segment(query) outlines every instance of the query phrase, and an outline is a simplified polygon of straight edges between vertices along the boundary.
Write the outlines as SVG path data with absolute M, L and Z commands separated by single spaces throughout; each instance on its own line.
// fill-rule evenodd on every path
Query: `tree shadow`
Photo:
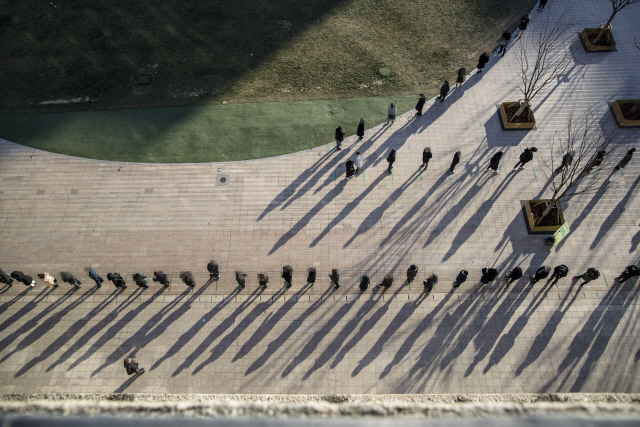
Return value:
M 515 147 L 519 145 L 530 132 L 526 130 L 502 130 L 501 121 L 499 110 L 499 106 L 496 106 L 496 110 L 486 122 L 484 125 L 488 149 L 491 149 L 507 147 Z

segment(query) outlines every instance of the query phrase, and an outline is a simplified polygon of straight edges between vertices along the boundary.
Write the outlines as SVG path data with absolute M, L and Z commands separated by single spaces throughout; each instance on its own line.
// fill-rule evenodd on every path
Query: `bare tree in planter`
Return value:
M 596 39 L 593 43 L 595 46 L 600 39 L 603 35 L 607 29 L 609 29 L 612 21 L 618 12 L 619 12 L 628 6 L 638 3 L 640 3 L 640 0 L 609 0 L 611 3 L 613 8 L 613 12 L 606 24 L 602 28 L 602 29 Z
M 514 55 L 515 67 L 519 72 L 517 87 L 525 98 L 509 106 L 521 105 L 515 114 L 509 121 L 521 116 L 529 106 L 529 113 L 528 121 L 531 121 L 531 102 L 541 91 L 560 76 L 566 72 L 573 63 L 573 54 L 577 48 L 576 44 L 572 43 L 574 39 L 573 32 L 574 20 L 563 15 L 556 19 L 548 18 L 533 26 L 529 33 L 522 37 L 518 48 Z
M 576 120 L 572 114 L 568 121 L 566 136 L 556 135 L 550 139 L 551 159 L 540 158 L 541 163 L 551 179 L 550 187 L 552 194 L 550 198 L 537 204 L 547 203 L 546 207 L 536 224 L 540 222 L 554 209 L 558 218 L 560 205 L 575 197 L 597 192 L 613 170 L 627 148 L 628 143 L 639 137 L 637 133 L 622 134 L 611 120 L 607 121 L 602 127 L 598 122 L 593 111 L 588 111 L 584 117 Z M 575 152 L 572 162 L 567 166 L 563 167 L 561 161 L 564 155 L 571 152 Z M 600 151 L 607 151 L 599 166 L 592 165 Z

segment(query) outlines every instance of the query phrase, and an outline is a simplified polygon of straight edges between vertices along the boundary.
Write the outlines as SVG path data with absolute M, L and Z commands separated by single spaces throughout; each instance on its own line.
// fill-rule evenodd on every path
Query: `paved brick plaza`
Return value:
M 617 52 L 597 55 L 578 51 L 572 71 L 534 101 L 538 129 L 528 132 L 502 132 L 495 108 L 501 101 L 518 99 L 511 54 L 491 61 L 481 76 L 472 75 L 462 89 L 453 91 L 444 103 L 428 102 L 423 118 L 401 117 L 392 128 L 370 128 L 361 144 L 350 138 L 336 154 L 325 147 L 278 158 L 225 164 L 169 165 L 117 164 L 50 155 L 0 140 L 0 268 L 33 274 L 69 269 L 85 279 L 83 289 L 73 295 L 66 283 L 50 294 L 41 282 L 29 293 L 18 283 L 0 297 L 0 392 L 69 392 L 116 391 L 166 393 L 385 393 L 600 391 L 638 392 L 637 285 L 612 286 L 613 279 L 626 265 L 639 262 L 640 224 L 640 156 L 610 177 L 613 187 L 571 202 L 564 211 L 573 232 L 555 249 L 544 247 L 541 236 L 528 236 L 520 209 L 524 201 L 544 195 L 546 177 L 538 159 L 551 154 L 546 138 L 565 129 L 569 104 L 581 111 L 592 106 L 603 119 L 609 116 L 607 102 L 639 95 L 640 54 L 631 40 L 640 17 L 640 6 L 615 17 Z M 482 267 L 495 266 L 503 274 L 517 265 L 531 273 L 541 265 L 568 264 L 573 275 L 595 265 L 603 276 L 581 292 L 569 277 L 552 288 L 541 281 L 530 291 L 523 279 L 507 290 L 502 279 L 482 290 L 475 287 Z M 173 277 L 171 289 L 136 290 L 133 283 L 120 294 L 108 283 L 98 293 L 83 270 L 90 264 L 104 277 L 111 270 L 128 276 L 164 268 Z M 580 14 L 576 30 L 596 25 L 610 15 L 610 2 L 573 0 L 562 3 Z M 377 284 L 388 271 L 396 275 L 394 286 L 385 293 L 371 289 L 358 296 L 358 276 L 368 273 Z M 344 182 L 344 164 L 357 151 L 365 152 L 365 174 Z M 124 355 L 134 355 L 149 372 L 137 379 L 127 377 L 121 364 Z M 539 150 L 530 168 L 510 173 L 523 148 L 535 145 Z M 293 288 L 285 292 L 277 273 L 285 263 L 295 267 Z M 505 151 L 499 175 L 492 177 L 484 171 L 493 152 Z M 189 293 L 176 277 L 181 270 L 194 271 L 199 286 Z M 220 282 L 208 283 L 205 265 L 212 258 L 221 264 Z M 423 295 L 419 282 L 431 273 L 441 279 L 432 295 Z M 461 268 L 469 269 L 471 278 L 458 291 L 451 293 L 451 282 Z M 417 173 L 423 147 L 431 146 L 434 156 L 426 172 Z M 247 288 L 238 293 L 232 274 L 236 268 L 249 273 Z M 341 269 L 341 289 L 332 292 L 327 275 L 332 267 Z M 387 175 L 385 158 L 390 148 L 399 150 L 393 176 Z M 271 274 L 270 288 L 258 292 L 255 276 L 260 270 Z M 411 262 L 420 266 L 419 281 L 404 283 L 404 273 Z M 319 279 L 313 288 L 304 285 L 305 268 L 316 266 Z M 462 161 L 451 177 L 445 172 L 455 151 L 462 150 Z M 229 186 L 216 185 L 217 173 L 229 174 Z M 562 12 L 553 0 L 543 14 Z M 542 16 L 534 11 L 532 25 Z

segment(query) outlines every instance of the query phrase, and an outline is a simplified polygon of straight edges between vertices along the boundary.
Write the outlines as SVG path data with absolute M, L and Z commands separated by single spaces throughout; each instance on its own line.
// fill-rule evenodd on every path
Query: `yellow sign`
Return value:
M 567 222 L 565 222 L 554 234 L 554 246 L 558 244 L 570 231 L 569 226 Z

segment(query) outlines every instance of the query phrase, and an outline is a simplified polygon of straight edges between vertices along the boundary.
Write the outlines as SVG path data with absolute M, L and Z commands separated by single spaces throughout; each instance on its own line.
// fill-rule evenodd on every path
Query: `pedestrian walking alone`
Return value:
M 468 271 L 466 270 L 461 270 L 458 275 L 454 281 L 454 288 L 457 288 L 463 283 L 467 280 L 468 275 Z
M 553 273 L 551 277 L 553 280 L 552 285 L 557 284 L 557 283 L 560 279 L 565 277 L 567 276 L 569 272 L 569 268 L 565 265 L 561 265 L 554 267 Z
M 329 275 L 331 282 L 335 285 L 334 289 L 338 289 L 339 287 L 339 273 L 338 269 L 332 269 L 332 273 Z
M 516 33 L 517 39 L 521 38 L 524 31 L 528 28 L 530 21 L 530 15 L 528 12 L 521 20 L 520 22 Z
M 460 162 L 461 156 L 461 151 L 457 151 L 454 155 L 452 162 L 450 166 L 449 171 L 450 173 L 454 173 L 455 166 Z
M 426 102 L 426 98 L 424 94 L 420 94 L 415 109 L 417 113 L 415 114 L 418 116 L 422 116 L 423 112 L 423 109 Z
M 317 276 L 316 268 L 312 267 L 310 267 L 308 271 L 307 284 L 314 284 L 316 280 L 316 274 Z
M 619 170 L 624 168 L 630 161 L 632 158 L 633 154 L 636 150 L 635 148 L 631 148 L 621 160 L 615 168 L 615 170 Z
M 602 163 L 607 153 L 605 150 L 600 150 L 596 155 L 592 162 L 590 163 L 589 168 L 590 172 L 594 167 L 599 167 Z
M 135 282 L 137 286 L 144 288 L 148 288 L 147 281 L 147 277 L 139 273 L 135 273 L 131 276 Z M 182 279 L 182 275 L 181 273 L 181 277 Z
M 267 287 L 268 282 L 269 284 L 269 278 L 267 274 L 265 273 L 262 273 L 258 274 L 258 280 L 259 284 L 262 288 L 264 291 Z M 243 289 L 244 285 L 244 284 L 242 286 Z M 244 282 L 244 278 L 243 280 L 243 284 Z
M 514 282 L 515 281 L 520 279 L 523 275 L 522 269 L 520 267 L 516 267 L 507 275 L 506 276 L 506 280 L 507 286 Z
M 526 163 L 530 162 L 533 158 L 533 153 L 537 152 L 537 148 L 536 147 L 532 147 L 530 148 L 526 148 L 523 152 L 519 157 L 519 161 L 514 165 L 513 169 L 516 169 L 519 165 L 523 170 L 525 167 Z
M 360 282 L 359 287 L 361 292 L 363 292 L 367 290 L 370 283 L 370 279 L 367 275 L 363 275 L 360 280 Z
M 20 271 L 15 271 L 11 273 L 11 278 L 12 278 L 24 284 L 25 286 L 33 288 L 35 287 L 35 281 L 31 276 L 27 275 Z
M 392 126 L 395 120 L 396 115 L 397 113 L 397 109 L 394 103 L 391 103 L 389 109 L 388 107 L 387 124 L 390 126 Z
M 159 282 L 162 285 L 166 287 L 167 287 L 171 284 L 170 283 L 167 276 L 164 272 L 163 270 L 153 271 L 154 277 L 152 280 L 155 282 Z
M 532 286 L 540 280 L 547 278 L 551 269 L 550 267 L 541 266 L 535 273 L 533 277 L 531 277 L 530 282 L 531 286 Z
M 483 268 L 482 271 L 482 275 L 479 284 L 482 284 L 482 288 L 483 287 L 487 284 L 492 281 L 496 278 L 498 273 L 496 269 L 494 268 Z
M 415 278 L 418 272 L 418 268 L 416 265 L 412 265 L 408 268 L 407 273 L 407 279 L 408 283 L 411 283 Z
M 556 174 L 557 173 L 564 169 L 566 171 L 573 161 L 573 159 L 575 155 L 575 151 L 571 150 L 563 156 L 561 164 L 556 170 Z
M 389 164 L 388 169 L 387 171 L 391 174 L 392 173 L 393 165 L 393 164 L 396 160 L 396 150 L 392 148 L 386 160 Z
M 431 274 L 425 281 L 423 281 L 424 290 L 426 293 L 430 293 L 433 289 L 438 280 L 438 278 L 435 274 Z
M 346 179 L 348 180 L 352 178 L 355 173 L 354 163 L 352 160 L 348 160 L 346 163 Z
M 286 283 L 286 288 L 289 289 L 292 285 L 292 276 L 293 270 L 291 266 L 289 265 L 284 265 L 281 277 L 283 278 Z
M 357 127 L 356 135 L 359 137 L 359 140 L 362 140 L 364 136 L 365 130 L 365 122 L 363 118 L 361 118 Z
M 490 168 L 491 169 L 496 173 L 499 166 L 500 161 L 503 154 L 503 153 L 504 152 L 500 151 L 498 153 L 494 154 L 494 155 L 490 160 L 489 167 L 488 165 L 487 172 Z
M 441 100 L 440 101 L 440 102 L 444 102 L 444 100 L 448 93 L 450 89 L 449 83 L 446 79 L 440 89 L 440 95 L 436 98 Z
M 631 265 L 626 267 L 626 268 L 620 276 L 613 280 L 619 283 L 623 283 L 628 280 L 629 280 L 634 277 L 639 276 L 640 276 L 640 269 L 639 267 L 634 265 Z
M 540 0 L 538 8 L 539 12 L 540 11 L 544 10 L 544 8 L 546 5 L 548 1 L 549 0 Z
M 357 173 L 361 173 L 364 167 L 364 157 L 362 153 L 360 152 L 356 152 L 356 161 L 355 159 L 356 171 Z
M 95 281 L 96 284 L 98 288 L 101 288 L 102 284 L 105 280 L 99 276 L 95 270 L 91 267 L 86 267 L 84 270 L 88 272 L 90 278 Z
M 485 66 L 489 61 L 490 57 L 490 53 L 488 52 L 484 52 L 480 55 L 479 60 L 477 66 L 478 72 L 476 73 L 480 74 Z
M 505 30 L 505 32 L 503 32 L 499 48 L 498 54 L 502 57 L 503 57 L 507 50 L 509 43 L 511 39 L 511 33 L 509 30 Z
M 116 272 L 117 273 L 108 273 L 107 275 L 107 279 L 109 280 L 118 288 L 126 289 L 127 288 L 126 284 L 126 280 L 120 274 Z
M 140 368 L 138 363 L 136 362 L 131 358 L 125 358 L 124 361 L 124 366 L 128 375 L 131 375 L 135 373 L 137 375 L 141 375 L 145 373 L 145 372 L 144 368 Z
M 66 271 L 67 272 L 61 272 L 61 277 L 63 281 L 68 283 L 74 286 L 76 291 L 77 290 L 82 286 L 80 286 L 82 282 L 78 279 L 72 274 L 70 272 Z
M 429 162 L 432 157 L 432 155 L 430 147 L 426 147 L 423 151 L 422 156 L 422 163 L 421 167 L 424 167 L 425 171 L 427 169 L 428 165 Z
M 209 260 L 211 261 L 207 264 L 207 269 L 210 275 L 210 279 L 219 279 L 219 267 L 217 263 L 213 260 Z
M 386 289 L 385 290 L 390 288 L 392 286 L 393 280 L 393 276 L 390 274 L 386 274 L 382 282 L 383 283 L 376 285 L 379 287 L 383 287 Z
M 458 71 L 456 82 L 456 88 L 459 88 L 464 83 L 466 74 L 466 68 L 460 68 Z
M 341 150 L 341 143 L 343 142 L 345 133 L 342 128 L 342 126 L 338 126 L 338 129 L 337 127 L 335 132 L 336 146 L 336 150 Z
M 1 269 L 0 270 L 0 283 L 4 283 L 9 285 L 10 288 L 12 285 L 13 280 L 9 274 Z
M 598 278 L 600 274 L 598 270 L 594 268 L 588 268 L 586 272 L 584 274 L 580 275 L 574 276 L 574 279 L 581 279 L 582 281 L 579 286 L 583 286 L 585 284 L 597 279 Z
M 235 273 L 235 277 L 236 281 L 238 284 L 240 289 L 244 289 L 245 287 L 245 278 L 247 275 L 240 271 L 236 271 Z

